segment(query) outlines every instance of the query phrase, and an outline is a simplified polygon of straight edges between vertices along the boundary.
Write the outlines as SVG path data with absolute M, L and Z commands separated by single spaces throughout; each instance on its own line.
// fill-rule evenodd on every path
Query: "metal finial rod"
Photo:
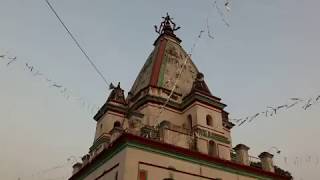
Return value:
M 179 27 L 177 27 L 175 23 L 172 20 L 174 19 L 170 17 L 169 12 L 168 14 L 167 12 L 166 17 L 162 17 L 163 21 L 160 24 L 159 29 L 157 25 L 154 25 L 155 31 L 156 32 L 159 34 L 167 33 L 172 34 L 173 34 L 173 32 L 181 28 Z

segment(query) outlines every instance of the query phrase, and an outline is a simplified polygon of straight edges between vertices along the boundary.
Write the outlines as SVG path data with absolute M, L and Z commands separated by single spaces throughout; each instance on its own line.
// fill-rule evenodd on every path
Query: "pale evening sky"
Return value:
M 231 11 L 227 12 L 223 7 L 223 0 L 217 0 L 231 27 L 226 27 L 211 0 L 172 0 L 158 1 L 138 0 L 134 1 L 114 0 L 50 0 L 52 4 L 68 26 L 108 80 L 116 83 L 120 81 L 127 93 L 153 47 L 152 44 L 157 36 L 153 28 L 153 24 L 158 24 L 167 11 L 181 28 L 176 34 L 183 40 L 182 45 L 189 52 L 201 28 L 206 30 L 206 18 L 208 17 L 211 32 L 215 38 L 211 39 L 204 34 L 199 41 L 192 57 L 199 70 L 204 73 L 207 84 L 215 96 L 221 97 L 223 102 L 228 105 L 227 110 L 232 118 L 245 117 L 263 111 L 268 106 L 276 106 L 287 102 L 293 97 L 310 98 L 320 94 L 319 72 L 320 62 L 320 0 L 230 0 Z M 8 59 L 0 57 L 0 179 L 13 180 L 64 179 L 71 174 L 71 166 L 66 159 L 71 156 L 81 156 L 86 153 L 92 143 L 95 129 L 94 113 L 86 104 L 103 105 L 109 93 L 104 83 L 98 76 L 72 41 L 43 0 L 0 0 L 0 53 L 18 58 L 7 67 Z M 316 180 L 320 175 L 320 148 L 319 137 L 320 103 L 311 106 L 307 111 L 301 109 L 302 103 L 291 109 L 280 111 L 276 116 L 268 117 L 260 116 L 252 122 L 239 127 L 234 127 L 232 132 L 233 144 L 243 143 L 251 147 L 250 154 L 257 156 L 260 152 L 269 150 L 273 145 L 283 151 L 275 156 L 275 163 L 293 174 L 295 179 Z M 81 97 L 86 100 L 84 105 L 79 99 L 65 98 L 58 88 L 50 85 L 43 77 L 49 78 L 67 88 L 73 97 Z M 35 76 L 26 69 L 26 62 L 44 74 Z

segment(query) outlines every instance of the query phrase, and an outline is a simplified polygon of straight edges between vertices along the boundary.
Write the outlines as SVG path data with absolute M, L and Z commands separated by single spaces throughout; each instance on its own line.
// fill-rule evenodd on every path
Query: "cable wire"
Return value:
M 53 7 L 48 0 L 45 0 L 45 1 L 49 7 L 58 19 L 61 24 L 70 36 L 77 46 L 81 51 L 86 58 L 89 62 L 91 65 L 103 80 L 106 84 L 108 88 L 109 84 L 108 82 L 101 72 L 91 59 L 85 51 L 81 46 L 80 44 L 68 28 L 63 21 L 59 16 Z

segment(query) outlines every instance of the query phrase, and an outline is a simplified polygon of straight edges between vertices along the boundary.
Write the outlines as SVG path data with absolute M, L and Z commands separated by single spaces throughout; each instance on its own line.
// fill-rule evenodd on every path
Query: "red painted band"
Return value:
M 162 38 L 161 40 L 160 38 L 160 42 L 158 50 L 155 61 L 153 65 L 152 74 L 150 80 L 150 85 L 153 86 L 157 86 L 157 84 L 161 67 L 162 62 L 165 50 L 167 40 L 164 38 Z

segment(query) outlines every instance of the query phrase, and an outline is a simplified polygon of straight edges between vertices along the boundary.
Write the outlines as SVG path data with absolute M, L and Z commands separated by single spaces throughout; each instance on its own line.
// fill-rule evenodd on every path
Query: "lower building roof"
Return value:
M 163 155 L 197 164 L 204 165 L 213 168 L 219 169 L 233 173 L 245 176 L 254 177 L 260 179 L 290 180 L 292 177 L 285 176 L 270 172 L 265 171 L 261 169 L 245 165 L 239 164 L 235 162 L 214 157 L 209 156 L 205 154 L 187 149 L 157 141 L 148 139 L 142 137 L 127 133 L 123 133 L 118 139 L 111 144 L 98 155 L 71 177 L 70 176 L 69 180 L 77 180 L 85 178 L 88 175 L 110 159 L 119 152 L 125 148 L 135 148 Z

